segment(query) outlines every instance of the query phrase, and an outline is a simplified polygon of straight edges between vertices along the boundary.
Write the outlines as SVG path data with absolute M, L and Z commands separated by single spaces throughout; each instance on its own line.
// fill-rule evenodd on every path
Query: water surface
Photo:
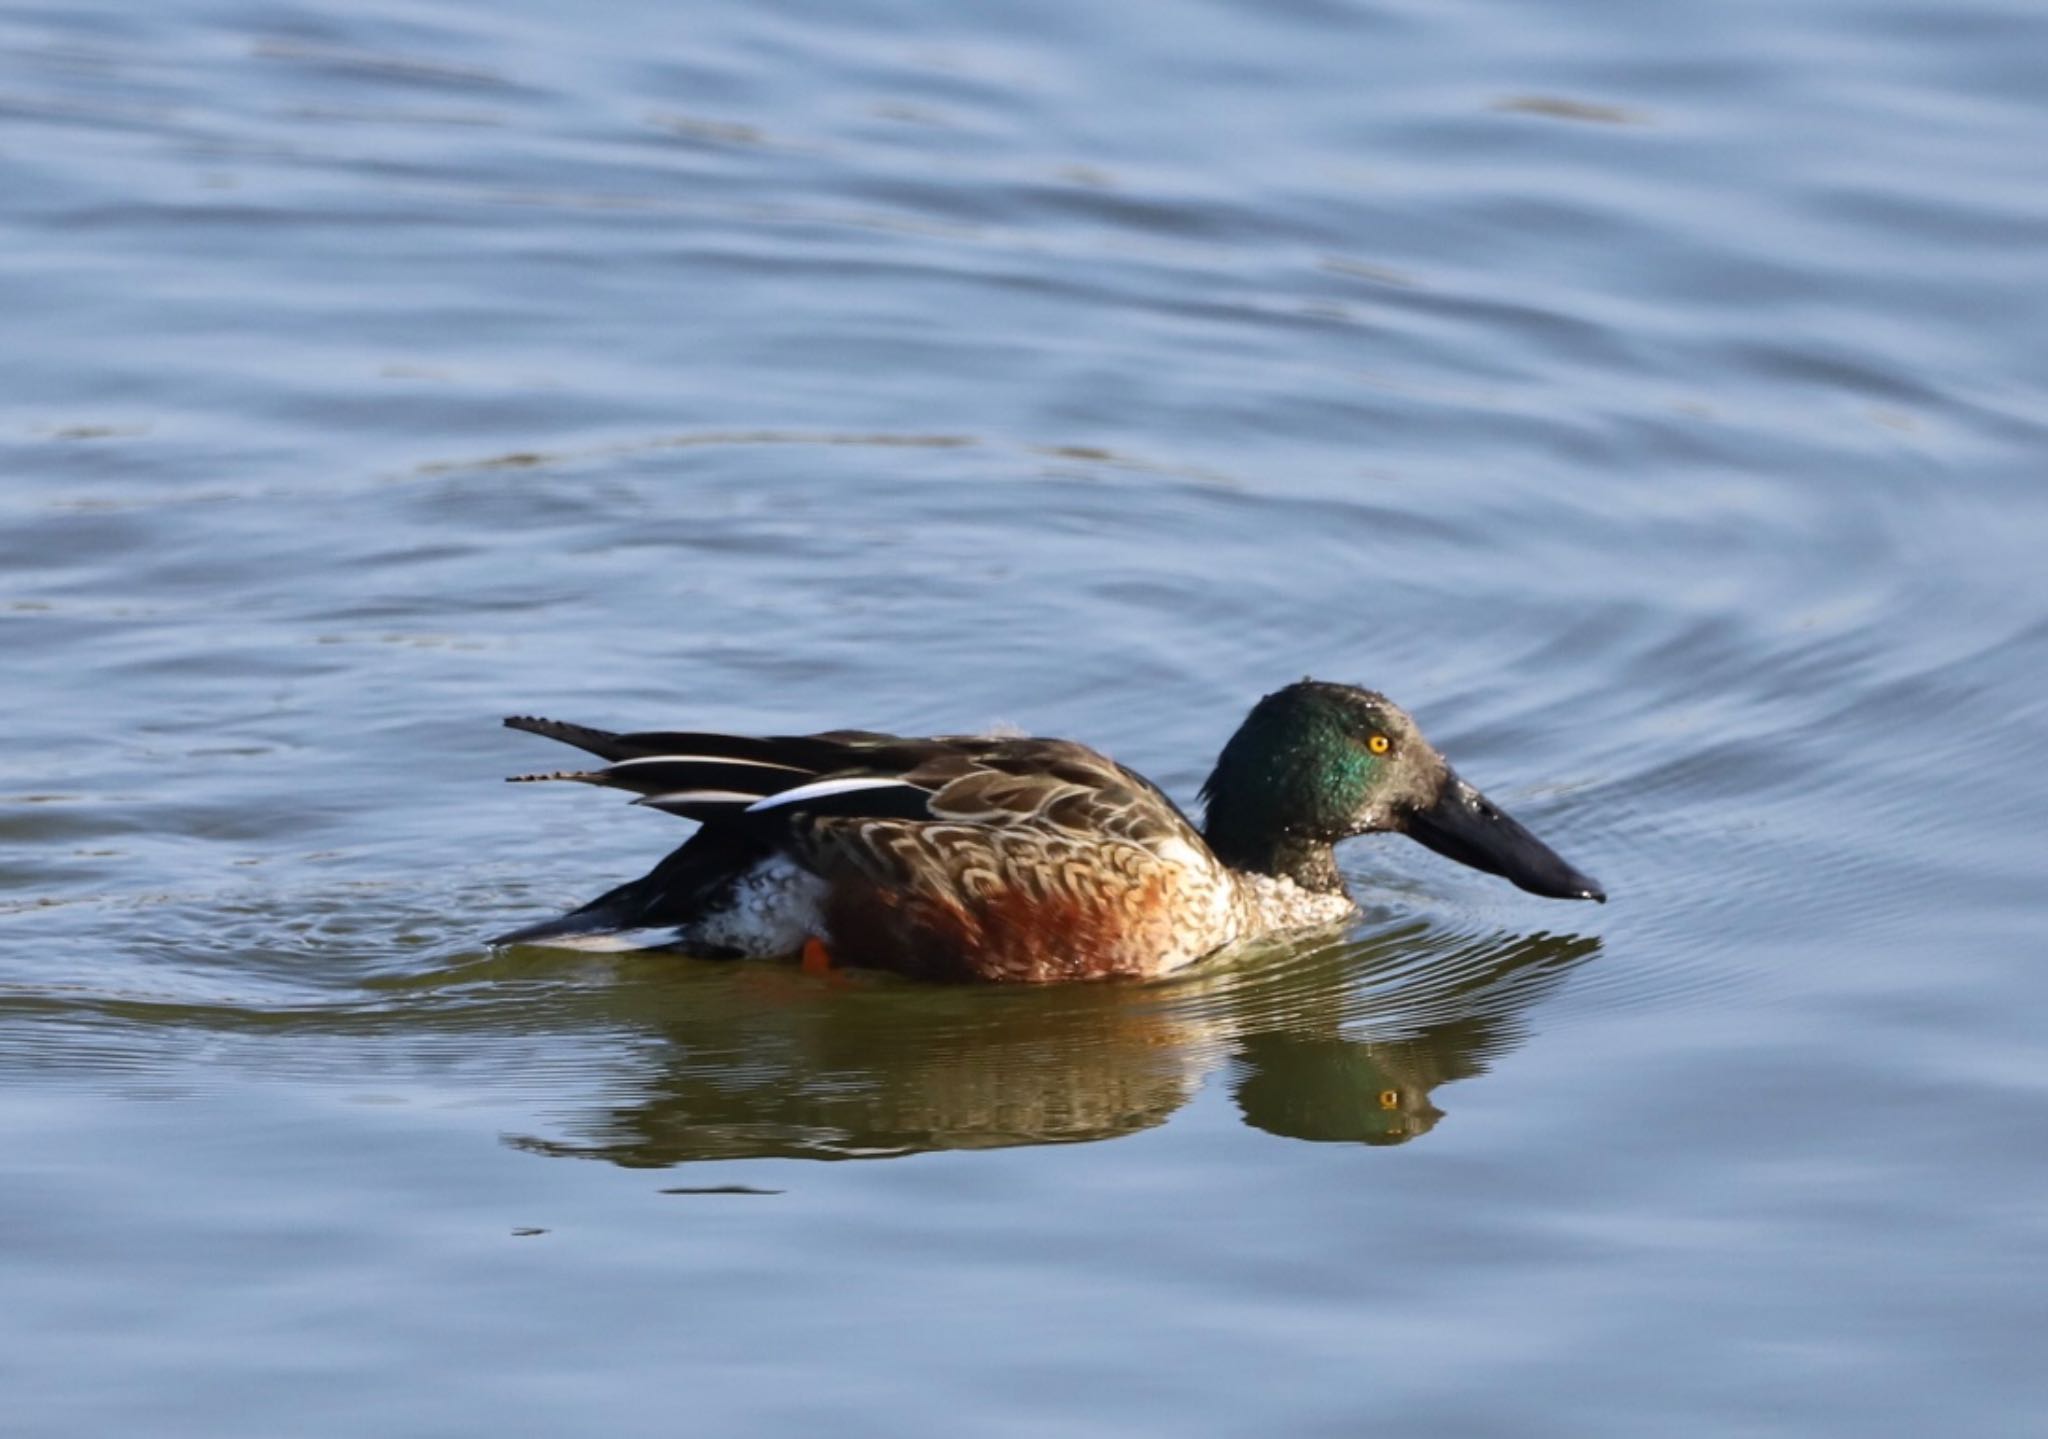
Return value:
M 710 5 L 216 4 L 0 6 L 0 662 L 0 1383 L 13 1433 L 67 1434 L 978 1433 L 2031 1434 L 2042 1406 L 2045 969 L 2047 375 L 2048 19 L 2014 0 L 1818 0 L 1707 9 L 1571 4 Z M 684 830 L 606 795 L 498 784 L 553 757 L 495 721 L 528 711 L 620 727 L 1024 729 L 1093 741 L 1187 801 L 1251 700 L 1305 672 L 1383 687 L 1486 789 L 1610 888 L 1605 908 L 1541 902 L 1391 838 L 1345 850 L 1367 910 L 1343 935 L 1264 950 L 1173 984 L 987 993 L 651 957 L 484 952 L 478 940 L 640 871 Z

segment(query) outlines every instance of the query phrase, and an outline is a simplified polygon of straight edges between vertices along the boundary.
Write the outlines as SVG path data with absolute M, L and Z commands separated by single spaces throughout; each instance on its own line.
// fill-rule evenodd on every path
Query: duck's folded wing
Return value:
M 848 793 L 837 812 L 793 803 L 787 840 L 808 866 L 822 873 L 852 871 L 880 888 L 952 892 L 973 888 L 976 874 L 992 876 L 1084 864 L 1106 846 L 1132 845 L 1162 860 L 1202 850 L 1199 835 L 1171 801 L 1149 783 L 1084 746 L 1063 741 L 1015 739 L 973 753 L 938 756 L 898 777 L 911 793 L 884 788 Z
M 974 757 L 972 765 L 938 789 L 931 804 L 935 818 L 1002 829 L 1026 828 L 1084 841 L 1123 840 L 1149 845 L 1190 836 L 1193 828 L 1170 799 L 1148 781 L 1092 749 L 1068 740 L 1013 740 Z

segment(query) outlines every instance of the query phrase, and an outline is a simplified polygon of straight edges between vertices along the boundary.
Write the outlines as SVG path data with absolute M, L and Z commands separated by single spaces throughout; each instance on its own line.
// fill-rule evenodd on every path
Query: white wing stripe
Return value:
M 923 791 L 921 787 L 898 778 L 868 776 L 827 779 L 804 784 L 758 800 L 747 807 L 749 813 L 758 812 L 775 807 L 805 802 L 839 794 L 882 788 L 899 788 Z
M 675 791 L 644 796 L 634 800 L 635 804 L 654 806 L 682 803 L 701 804 L 749 804 L 759 797 L 754 793 L 719 789 L 696 789 Z
M 641 765 L 664 764 L 693 764 L 741 765 L 780 770 L 795 773 L 805 772 L 801 767 L 772 761 L 709 755 L 650 755 L 615 762 L 609 768 L 613 770 L 624 770 Z

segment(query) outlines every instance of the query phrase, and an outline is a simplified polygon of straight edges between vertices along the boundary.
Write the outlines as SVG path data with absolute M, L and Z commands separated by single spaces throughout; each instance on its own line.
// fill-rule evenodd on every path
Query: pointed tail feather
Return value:
M 630 750 L 619 745 L 620 736 L 613 732 L 576 724 L 531 716 L 507 716 L 502 720 L 505 727 L 538 735 L 572 745 L 609 760 L 623 759 Z
M 599 771 L 558 771 L 510 776 L 508 783 L 567 781 L 625 790 L 641 796 L 634 802 L 699 821 L 742 813 L 758 802 L 812 781 L 810 772 L 795 767 L 754 760 L 734 760 L 712 755 L 660 755 L 622 761 Z
M 864 732 L 835 732 L 827 735 L 767 737 L 686 731 L 617 732 L 532 716 L 510 716 L 503 719 L 505 727 L 568 743 L 615 763 L 669 756 L 713 758 L 732 763 L 753 763 L 795 768 L 814 774 L 848 765 L 862 747 L 890 737 Z

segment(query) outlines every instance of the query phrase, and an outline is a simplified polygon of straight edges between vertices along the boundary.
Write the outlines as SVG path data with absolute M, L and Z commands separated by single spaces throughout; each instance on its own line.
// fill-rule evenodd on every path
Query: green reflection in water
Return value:
M 865 977 L 822 982 L 784 968 L 754 965 L 699 966 L 686 978 L 673 960 L 642 959 L 623 967 L 609 1002 L 634 1012 L 646 1038 L 603 1108 L 564 1116 L 570 1138 L 508 1137 L 533 1153 L 602 1159 L 636 1168 L 749 1157 L 881 1157 L 936 1150 L 1093 1141 L 1163 1124 L 1212 1074 L 1228 1070 L 1243 1119 L 1268 1133 L 1307 1140 L 1395 1144 L 1428 1132 L 1442 1115 L 1430 1097 L 1444 1082 L 1477 1074 L 1522 1036 L 1521 1014 L 1572 967 L 1598 951 L 1597 938 L 1543 934 L 1462 935 L 1415 927 L 1308 949 L 1272 947 L 1205 974 L 1147 986 L 1089 985 L 1027 990 L 941 989 Z

